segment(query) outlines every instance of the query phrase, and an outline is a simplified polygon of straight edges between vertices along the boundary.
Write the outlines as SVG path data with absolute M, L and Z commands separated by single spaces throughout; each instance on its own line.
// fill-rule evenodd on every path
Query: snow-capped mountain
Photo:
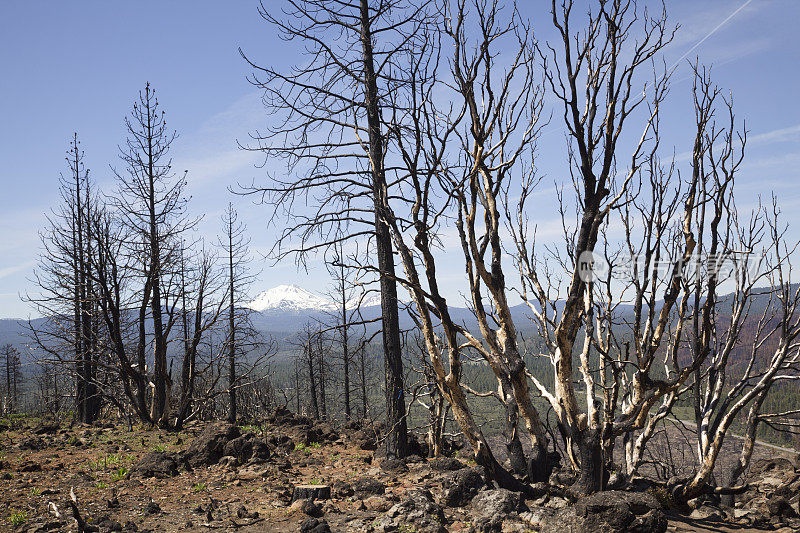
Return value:
M 283 311 L 330 311 L 335 310 L 336 306 L 331 300 L 314 294 L 302 288 L 295 285 L 281 285 L 262 292 L 252 301 L 246 306 L 249 308 L 259 312 L 278 310 Z

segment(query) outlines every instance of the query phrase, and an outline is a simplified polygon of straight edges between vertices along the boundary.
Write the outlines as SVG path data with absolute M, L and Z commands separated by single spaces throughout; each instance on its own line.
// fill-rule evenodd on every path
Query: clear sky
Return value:
M 75 0 L 68 2 L 37 0 L 1 0 L 0 5 L 0 307 L 0 317 L 25 317 L 31 312 L 18 296 L 31 288 L 28 281 L 40 250 L 38 232 L 45 226 L 45 215 L 57 202 L 58 174 L 65 169 L 64 154 L 73 131 L 78 131 L 92 176 L 106 189 L 112 188 L 109 164 L 118 165 L 117 144 L 124 140 L 123 117 L 147 80 L 156 88 L 170 126 L 181 134 L 174 146 L 175 169 L 188 169 L 192 211 L 205 216 L 198 232 L 213 242 L 225 204 L 232 199 L 249 227 L 255 253 L 268 250 L 276 232 L 265 224 L 269 209 L 228 193 L 228 186 L 261 178 L 265 171 L 256 167 L 257 156 L 237 150 L 236 140 L 269 121 L 256 91 L 244 78 L 250 72 L 236 49 L 241 46 L 255 61 L 291 64 L 298 59 L 298 52 L 277 39 L 273 29 L 258 16 L 256 0 L 200 1 L 152 1 Z M 668 63 L 696 55 L 713 69 L 715 82 L 733 94 L 739 119 L 746 119 L 751 141 L 737 193 L 742 204 L 752 203 L 759 194 L 777 193 L 789 223 L 800 229 L 800 190 L 796 183 L 800 161 L 800 48 L 797 37 L 800 3 L 795 0 L 667 0 L 671 21 L 682 26 L 666 53 Z M 690 149 L 692 115 L 688 69 L 683 62 L 673 78 L 670 105 L 674 109 L 665 122 L 665 137 L 679 154 Z M 276 266 L 265 266 L 254 290 L 291 282 L 321 293 L 329 284 L 327 274 L 317 264 L 310 273 L 298 272 L 291 262 Z M 558 134 L 540 164 L 550 184 L 563 180 L 557 164 L 564 159 L 563 134 Z M 523 0 L 523 11 L 531 17 L 540 40 L 552 35 L 545 11 Z M 549 214 L 540 221 L 541 228 L 558 226 Z M 279 8 L 281 0 L 263 0 L 266 6 Z M 448 287 L 452 294 L 460 291 L 454 277 Z

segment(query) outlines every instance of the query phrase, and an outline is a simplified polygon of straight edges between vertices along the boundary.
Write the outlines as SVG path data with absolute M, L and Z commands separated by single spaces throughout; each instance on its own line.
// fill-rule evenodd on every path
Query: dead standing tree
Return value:
M 128 229 L 126 242 L 128 255 L 139 257 L 140 275 L 144 282 L 144 298 L 149 308 L 148 318 L 152 321 L 153 355 L 153 399 L 150 417 L 155 424 L 167 424 L 169 380 L 167 354 L 170 330 L 174 321 L 165 317 L 168 295 L 163 292 L 172 272 L 168 269 L 177 261 L 175 244 L 181 242 L 180 236 L 194 223 L 184 217 L 185 198 L 183 192 L 186 183 L 185 176 L 176 177 L 173 173 L 169 153 L 171 145 L 178 134 L 169 130 L 154 91 L 148 83 L 134 104 L 130 116 L 125 118 L 127 137 L 125 145 L 120 147 L 120 157 L 125 166 L 125 172 L 115 172 L 119 189 L 115 202 L 117 210 Z M 145 342 L 145 316 L 140 316 L 140 342 Z
M 22 382 L 21 364 L 19 352 L 12 344 L 6 344 L 0 347 L 0 377 L 3 383 L 3 399 L 0 411 L 3 415 L 9 415 L 15 413 L 19 405 L 19 397 L 18 390 Z
M 237 415 L 236 390 L 239 384 L 237 377 L 237 359 L 245 355 L 251 346 L 254 334 L 249 317 L 251 311 L 244 306 L 247 299 L 247 291 L 255 276 L 248 271 L 249 251 L 249 239 L 246 235 L 246 229 L 230 202 L 223 216 L 224 234 L 220 244 L 224 252 L 227 269 L 227 297 L 228 301 L 227 316 L 228 325 L 226 343 L 228 354 L 228 386 L 229 406 L 228 419 L 231 423 L 235 423 Z
M 210 336 L 218 334 L 216 330 L 226 304 L 224 273 L 216 266 L 216 258 L 203 248 L 192 261 L 187 261 L 185 256 L 188 252 L 182 248 L 180 254 L 180 274 L 181 282 L 180 295 L 184 350 L 181 368 L 181 384 L 180 393 L 174 413 L 173 428 L 180 430 L 193 413 L 192 409 L 197 400 L 196 385 L 199 372 L 198 353 L 202 348 L 201 344 Z
M 278 258 L 294 252 L 304 261 L 306 254 L 346 240 L 366 238 L 375 244 L 376 264 L 373 268 L 380 281 L 386 385 L 387 418 L 389 431 L 386 441 L 387 455 L 401 457 L 407 454 L 407 432 L 396 281 L 391 239 L 385 213 L 394 185 L 387 178 L 385 109 L 388 97 L 397 86 L 406 83 L 407 70 L 397 63 L 409 41 L 429 22 L 424 7 L 402 0 L 348 0 L 340 2 L 317 0 L 288 0 L 282 18 L 273 15 L 274 10 L 261 4 L 260 14 L 277 29 L 285 40 L 302 43 L 306 51 L 304 66 L 288 70 L 260 66 L 246 58 L 255 71 L 252 82 L 264 91 L 264 101 L 277 125 L 254 136 L 257 145 L 248 148 L 263 152 L 268 159 L 278 159 L 286 162 L 291 179 L 273 177 L 271 185 L 246 187 L 242 192 L 259 195 L 267 201 L 282 208 L 291 222 L 276 246 Z M 301 206 L 299 200 L 307 202 L 311 207 Z
M 536 482 L 547 480 L 550 469 L 545 432 L 528 391 L 520 349 L 505 290 L 500 235 L 503 220 L 496 200 L 507 188 L 511 173 L 522 165 L 520 154 L 530 154 L 539 124 L 542 91 L 535 83 L 533 71 L 535 60 L 529 31 L 516 12 L 504 22 L 495 3 L 477 3 L 472 12 L 460 1 L 452 10 L 442 7 L 440 25 L 455 50 L 450 60 L 452 80 L 437 80 L 440 32 L 429 35 L 409 51 L 410 70 L 416 83 L 396 93 L 393 140 L 397 151 L 399 181 L 407 190 L 398 196 L 389 217 L 392 233 L 406 274 L 403 280 L 414 301 L 417 321 L 441 393 L 452 407 L 454 417 L 474 451 L 476 460 L 501 487 L 532 492 L 497 462 L 468 405 L 466 395 L 470 390 L 462 381 L 462 355 L 470 349 L 485 359 L 498 380 L 497 398 L 506 406 L 509 442 L 513 468 Z M 472 332 L 451 318 L 448 303 L 440 291 L 436 258 L 440 231 L 445 222 L 454 218 L 466 266 L 470 303 L 479 324 L 480 334 Z M 516 422 L 521 411 L 533 445 L 533 456 L 528 462 L 522 453 Z M 438 110 L 434 95 L 440 84 L 455 90 L 457 106 Z M 514 50 L 509 65 L 497 66 L 495 50 L 510 47 Z M 475 26 L 476 43 L 467 36 L 470 25 Z
M 26 298 L 45 319 L 42 326 L 34 328 L 33 323 L 28 323 L 31 337 L 51 363 L 59 364 L 75 377 L 75 407 L 78 420 L 85 423 L 92 423 L 99 413 L 100 401 L 97 385 L 97 336 L 94 310 L 96 302 L 92 280 L 91 263 L 90 220 L 96 210 L 96 203 L 91 190 L 89 172 L 84 165 L 84 156 L 76 133 L 70 143 L 66 159 L 69 173 L 61 177 L 59 190 L 62 203 L 48 219 L 49 227 L 41 236 L 43 247 L 38 269 L 34 274 L 34 281 L 40 293 Z

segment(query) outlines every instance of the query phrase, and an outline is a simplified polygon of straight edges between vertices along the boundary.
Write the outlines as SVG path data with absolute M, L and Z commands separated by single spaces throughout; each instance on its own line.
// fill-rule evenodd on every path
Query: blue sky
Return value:
M 39 252 L 38 232 L 45 226 L 45 214 L 56 205 L 58 174 L 64 170 L 64 153 L 73 130 L 78 132 L 93 176 L 106 190 L 112 187 L 110 164 L 117 165 L 117 144 L 123 141 L 123 118 L 146 80 L 156 88 L 170 126 L 180 133 L 173 152 L 176 169 L 188 169 L 192 211 L 205 217 L 197 231 L 213 243 L 223 208 L 231 198 L 249 227 L 255 253 L 269 249 L 276 231 L 265 224 L 269 209 L 228 194 L 228 186 L 264 177 L 256 156 L 237 150 L 236 141 L 268 121 L 256 90 L 244 79 L 249 71 L 236 50 L 241 46 L 253 59 L 289 64 L 298 59 L 297 51 L 277 39 L 272 29 L 258 15 L 255 0 L 217 1 L 97 1 L 47 2 L 43 0 L 3 0 L 0 4 L 0 306 L 0 317 L 25 317 L 31 312 L 18 296 L 32 288 L 28 282 Z M 683 26 L 665 56 L 670 64 L 688 53 L 713 66 L 715 82 L 733 94 L 739 119 L 746 119 L 750 137 L 748 155 L 738 187 L 740 204 L 751 205 L 759 194 L 777 193 L 788 222 L 800 228 L 800 195 L 796 182 L 800 164 L 799 47 L 796 40 L 796 21 L 800 19 L 800 3 L 793 0 L 720 0 L 698 1 L 669 0 L 670 20 Z M 692 115 L 688 69 L 682 62 L 673 78 L 668 115 L 664 123 L 665 139 L 679 154 L 690 149 Z M 312 264 L 311 273 L 298 272 L 291 262 L 264 267 L 254 291 L 292 282 L 321 293 L 330 283 L 324 269 Z M 547 184 L 559 183 L 559 163 L 564 159 L 563 136 L 560 132 L 544 145 L 551 145 L 539 166 L 545 170 Z M 521 2 L 541 40 L 551 35 L 550 23 L 539 4 Z M 558 227 L 551 215 L 544 214 L 539 228 Z M 456 275 L 445 283 L 452 295 L 460 291 Z M 281 0 L 265 0 L 265 5 L 279 7 Z M 716 32 L 709 33 L 731 16 Z

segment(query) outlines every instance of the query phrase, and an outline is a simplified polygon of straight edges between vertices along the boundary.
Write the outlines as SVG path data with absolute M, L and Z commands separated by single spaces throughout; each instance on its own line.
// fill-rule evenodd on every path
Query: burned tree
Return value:
M 231 423 L 235 423 L 237 417 L 236 390 L 239 384 L 237 378 L 237 359 L 246 354 L 251 345 L 254 332 L 249 320 L 250 310 L 244 307 L 248 289 L 255 276 L 248 271 L 249 251 L 249 240 L 245 233 L 246 229 L 240 219 L 230 202 L 223 218 L 225 234 L 220 243 L 225 255 L 227 270 L 227 297 L 228 301 L 227 320 L 228 381 L 229 409 L 228 418 Z
M 394 259 L 386 212 L 393 184 L 387 176 L 386 109 L 390 93 L 408 81 L 408 70 L 400 64 L 407 46 L 430 21 L 426 14 L 427 1 L 420 5 L 402 0 L 351 0 L 333 3 L 320 0 L 292 1 L 281 20 L 262 4 L 260 14 L 281 32 L 284 39 L 304 43 L 308 59 L 303 66 L 286 72 L 248 60 L 255 71 L 252 82 L 264 91 L 264 100 L 277 125 L 254 135 L 255 145 L 248 148 L 263 152 L 269 160 L 285 160 L 290 179 L 273 176 L 269 185 L 245 187 L 242 192 L 260 195 L 266 201 L 281 208 L 290 221 L 275 250 L 278 257 L 297 252 L 302 262 L 308 253 L 347 240 L 367 238 L 374 247 L 375 260 L 366 264 L 380 281 L 383 328 L 383 348 L 386 367 L 386 397 L 389 434 L 386 441 L 388 455 L 401 457 L 407 454 L 407 432 Z M 311 208 L 301 208 L 301 201 L 310 200 Z
M 30 336 L 52 364 L 57 364 L 75 377 L 75 405 L 78 421 L 91 424 L 99 414 L 100 396 L 97 385 L 97 354 L 96 293 L 92 282 L 90 221 L 98 207 L 91 189 L 89 173 L 84 164 L 84 156 L 76 133 L 70 143 L 66 158 L 68 173 L 61 176 L 59 190 L 62 204 L 48 217 L 49 227 L 41 236 L 43 247 L 38 269 L 34 274 L 34 281 L 39 290 L 38 294 L 26 296 L 28 300 L 45 319 L 40 327 L 29 323 Z
M 6 344 L 0 347 L 0 371 L 3 383 L 3 396 L 2 413 L 6 416 L 15 412 L 19 405 L 19 387 L 22 383 L 21 361 L 18 350 L 12 344 Z
M 167 128 L 164 112 L 160 108 L 155 92 L 148 83 L 134 104 L 130 116 L 125 118 L 127 137 L 125 145 L 120 147 L 120 157 L 125 167 L 124 171 L 115 171 L 119 190 L 114 201 L 128 232 L 127 253 L 139 259 L 139 275 L 142 279 L 147 307 L 139 309 L 150 313 L 140 315 L 140 342 L 145 342 L 145 317 L 152 321 L 153 373 L 153 397 L 150 418 L 154 423 L 165 424 L 168 411 L 168 392 L 170 385 L 167 363 L 167 349 L 173 321 L 165 317 L 168 295 L 162 293 L 172 273 L 170 269 L 176 261 L 176 244 L 180 242 L 180 237 L 193 223 L 184 216 L 186 199 L 184 195 L 185 176 L 175 176 L 168 153 L 177 134 Z

